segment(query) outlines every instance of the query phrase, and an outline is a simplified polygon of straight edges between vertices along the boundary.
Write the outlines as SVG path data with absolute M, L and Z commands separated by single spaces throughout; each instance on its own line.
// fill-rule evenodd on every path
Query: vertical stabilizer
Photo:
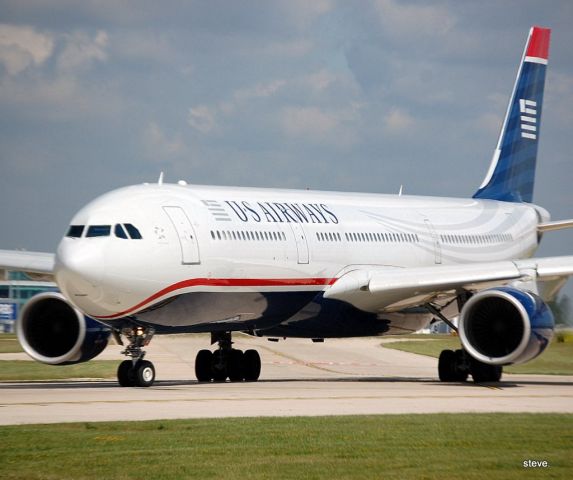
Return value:
M 530 30 L 498 142 L 489 170 L 482 184 L 473 197 L 477 198 L 516 202 L 532 202 L 540 127 L 545 79 L 548 59 L 551 29 L 534 26 Z

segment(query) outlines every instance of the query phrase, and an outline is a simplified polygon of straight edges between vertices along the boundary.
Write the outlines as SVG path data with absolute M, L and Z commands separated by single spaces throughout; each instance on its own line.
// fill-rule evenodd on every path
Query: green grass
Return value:
M 18 353 L 23 351 L 19 343 L 15 334 L 0 334 L 0 353 Z
M 118 361 L 94 361 L 73 365 L 57 366 L 47 365 L 32 361 L 0 361 L 0 381 L 20 381 L 43 380 L 53 380 L 75 378 L 115 378 L 118 365 Z
M 573 342 L 558 343 L 554 340 L 544 353 L 532 361 L 525 364 L 507 367 L 504 367 L 504 371 L 509 373 L 540 374 L 573 375 Z M 460 348 L 460 342 L 458 337 L 450 336 L 429 336 L 426 338 L 420 334 L 420 340 L 408 340 L 391 343 L 383 344 L 383 348 L 389 348 L 435 357 L 439 357 L 440 352 L 445 349 L 455 349 Z
M 550 414 L 440 414 L 383 416 L 264 418 L 41 425 L 0 427 L 0 478 L 5 480 L 72 479 L 245 479 L 407 479 L 478 479 L 573 478 L 573 416 Z M 523 460 L 547 460 L 550 468 L 536 470 L 523 468 Z

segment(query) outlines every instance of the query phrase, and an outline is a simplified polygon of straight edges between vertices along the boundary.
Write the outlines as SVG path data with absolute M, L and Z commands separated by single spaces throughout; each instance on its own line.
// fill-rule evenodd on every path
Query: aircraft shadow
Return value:
M 254 384 L 263 384 L 312 383 L 378 383 L 382 384 L 413 383 L 464 388 L 472 387 L 479 388 L 486 387 L 496 389 L 521 388 L 528 386 L 573 386 L 573 378 L 569 381 L 557 380 L 553 381 L 545 379 L 510 380 L 488 383 L 475 383 L 470 380 L 465 382 L 450 382 L 444 383 L 434 378 L 420 377 L 347 377 L 319 378 L 293 378 L 261 379 L 257 382 L 234 383 L 228 382 L 216 382 L 206 383 L 193 380 L 157 380 L 150 389 L 165 389 L 171 387 L 194 386 L 218 386 L 227 385 L 232 386 Z M 16 390 L 53 389 L 57 390 L 74 389 L 95 389 L 122 388 L 113 380 L 97 380 L 93 381 L 77 380 L 64 381 L 42 382 L 37 381 L 6 383 L 0 383 L 0 390 Z

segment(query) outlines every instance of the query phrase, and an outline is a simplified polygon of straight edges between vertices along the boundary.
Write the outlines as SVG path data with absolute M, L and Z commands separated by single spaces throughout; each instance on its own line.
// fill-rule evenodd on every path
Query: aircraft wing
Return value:
M 516 282 L 536 281 L 543 288 L 543 298 L 551 298 L 573 273 L 573 256 L 563 256 L 485 263 L 407 268 L 391 267 L 364 267 L 350 271 L 343 275 L 324 293 L 324 297 L 345 301 L 366 311 L 397 311 L 426 304 L 440 298 L 453 298 L 456 292 L 463 289 L 473 291 Z
M 36 273 L 48 274 L 52 274 L 54 269 L 55 255 L 51 253 L 3 250 L 0 250 L 0 269 L 12 270 Z

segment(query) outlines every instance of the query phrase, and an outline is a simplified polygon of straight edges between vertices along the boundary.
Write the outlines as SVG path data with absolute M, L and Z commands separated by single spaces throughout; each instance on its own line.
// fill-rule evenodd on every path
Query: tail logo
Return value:
M 524 138 L 535 140 L 537 136 L 537 102 L 532 100 L 520 99 L 519 102 L 521 117 L 520 115 L 521 125 L 521 137 Z

